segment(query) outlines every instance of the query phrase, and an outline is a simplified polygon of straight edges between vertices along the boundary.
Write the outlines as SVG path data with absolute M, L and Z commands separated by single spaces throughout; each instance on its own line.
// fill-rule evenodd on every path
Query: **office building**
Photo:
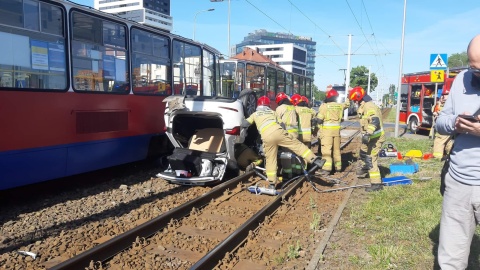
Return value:
M 241 53 L 244 47 L 250 46 L 269 45 L 285 44 L 292 43 L 297 46 L 305 48 L 307 52 L 306 59 L 305 75 L 313 79 L 314 78 L 315 64 L 316 42 L 310 37 L 296 36 L 292 34 L 288 33 L 279 33 L 269 32 L 263 29 L 257 30 L 253 33 L 249 33 L 248 36 L 244 37 L 244 40 L 234 46 L 235 54 Z M 291 59 L 292 63 L 293 63 L 293 58 Z
M 256 50 L 276 63 L 280 66 L 287 71 L 298 74 L 306 76 L 307 58 L 307 50 L 304 48 L 299 46 L 292 43 L 285 44 L 259 45 L 250 45 L 246 47 Z
M 115 14 L 121 17 L 157 28 L 165 30 L 169 32 L 173 30 L 173 20 L 170 14 L 170 0 L 94 0 L 94 8 L 107 13 Z

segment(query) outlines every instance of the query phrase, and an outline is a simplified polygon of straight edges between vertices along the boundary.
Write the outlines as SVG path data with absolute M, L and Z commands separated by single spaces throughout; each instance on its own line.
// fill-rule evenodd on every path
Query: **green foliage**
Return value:
M 313 85 L 312 89 L 313 93 L 313 94 L 315 101 L 323 101 L 325 99 L 326 93 L 322 91 L 320 91 L 316 85 Z
M 287 258 L 291 260 L 296 258 L 299 257 L 299 252 L 301 249 L 300 241 L 298 240 L 297 239 L 296 245 L 289 245 L 288 247 Z
M 360 86 L 367 90 L 368 86 L 368 76 L 369 72 L 367 67 L 363 66 L 359 66 L 352 68 L 352 69 L 350 73 L 350 86 L 354 87 L 356 86 Z M 371 72 L 370 73 L 370 91 L 372 91 L 377 87 L 378 83 L 378 79 L 375 73 Z
M 468 59 L 467 52 L 465 51 L 461 53 L 455 53 L 449 56 L 448 59 L 448 66 L 449 68 L 462 67 L 468 66 Z

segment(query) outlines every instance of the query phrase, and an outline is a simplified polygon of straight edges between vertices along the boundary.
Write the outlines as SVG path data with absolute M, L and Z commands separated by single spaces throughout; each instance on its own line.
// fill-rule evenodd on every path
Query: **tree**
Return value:
M 358 66 L 354 68 L 353 67 L 350 73 L 350 85 L 351 87 L 360 86 L 366 90 L 368 89 L 368 68 L 364 66 Z M 370 75 L 370 91 L 374 90 L 378 84 L 378 79 L 375 74 L 371 72 Z
M 468 65 L 468 57 L 466 51 L 465 51 L 461 53 L 455 53 L 448 57 L 448 67 L 451 68 L 460 67 L 464 67 Z
M 389 100 L 396 104 L 395 94 L 396 90 L 396 88 L 394 84 L 390 84 L 389 89 Z
M 322 91 L 320 91 L 316 85 L 313 85 L 312 88 L 313 94 L 315 101 L 323 101 L 325 99 L 326 93 Z

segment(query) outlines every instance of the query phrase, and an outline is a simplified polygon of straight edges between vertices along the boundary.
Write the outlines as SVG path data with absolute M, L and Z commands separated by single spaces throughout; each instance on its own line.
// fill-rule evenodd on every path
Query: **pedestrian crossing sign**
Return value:
M 431 82 L 444 82 L 445 72 L 444 70 L 431 70 Z
M 430 59 L 430 69 L 433 70 L 443 70 L 447 69 L 447 65 L 448 61 L 447 54 L 431 54 Z

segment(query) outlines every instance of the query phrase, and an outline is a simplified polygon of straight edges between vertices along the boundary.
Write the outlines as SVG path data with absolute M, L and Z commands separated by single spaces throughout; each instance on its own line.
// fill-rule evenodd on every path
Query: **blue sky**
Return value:
M 389 84 L 398 85 L 400 70 L 401 45 L 404 4 L 404 0 L 230 0 L 230 45 L 241 42 L 245 36 L 259 29 L 275 32 L 291 33 L 295 35 L 312 37 L 317 43 L 315 78 L 315 84 L 323 91 L 328 84 L 342 84 L 344 79 L 344 73 L 338 69 L 347 69 L 348 35 L 352 34 L 350 67 L 363 65 L 372 69 L 380 81 L 377 88 L 380 92 L 387 91 Z M 430 67 L 430 54 L 445 53 L 449 55 L 464 52 L 472 37 L 480 33 L 479 15 L 480 5 L 475 5 L 476 0 L 439 1 L 423 0 L 407 0 L 403 64 L 402 73 L 428 71 Z M 193 38 L 194 20 L 196 14 L 195 35 L 196 40 L 211 45 L 226 54 L 228 44 L 228 0 L 221 2 L 212 2 L 208 0 L 171 0 L 171 15 L 173 19 L 173 33 L 189 38 Z M 93 7 L 93 0 L 72 0 L 78 3 Z M 198 12 L 211 8 L 216 10 L 209 12 Z

